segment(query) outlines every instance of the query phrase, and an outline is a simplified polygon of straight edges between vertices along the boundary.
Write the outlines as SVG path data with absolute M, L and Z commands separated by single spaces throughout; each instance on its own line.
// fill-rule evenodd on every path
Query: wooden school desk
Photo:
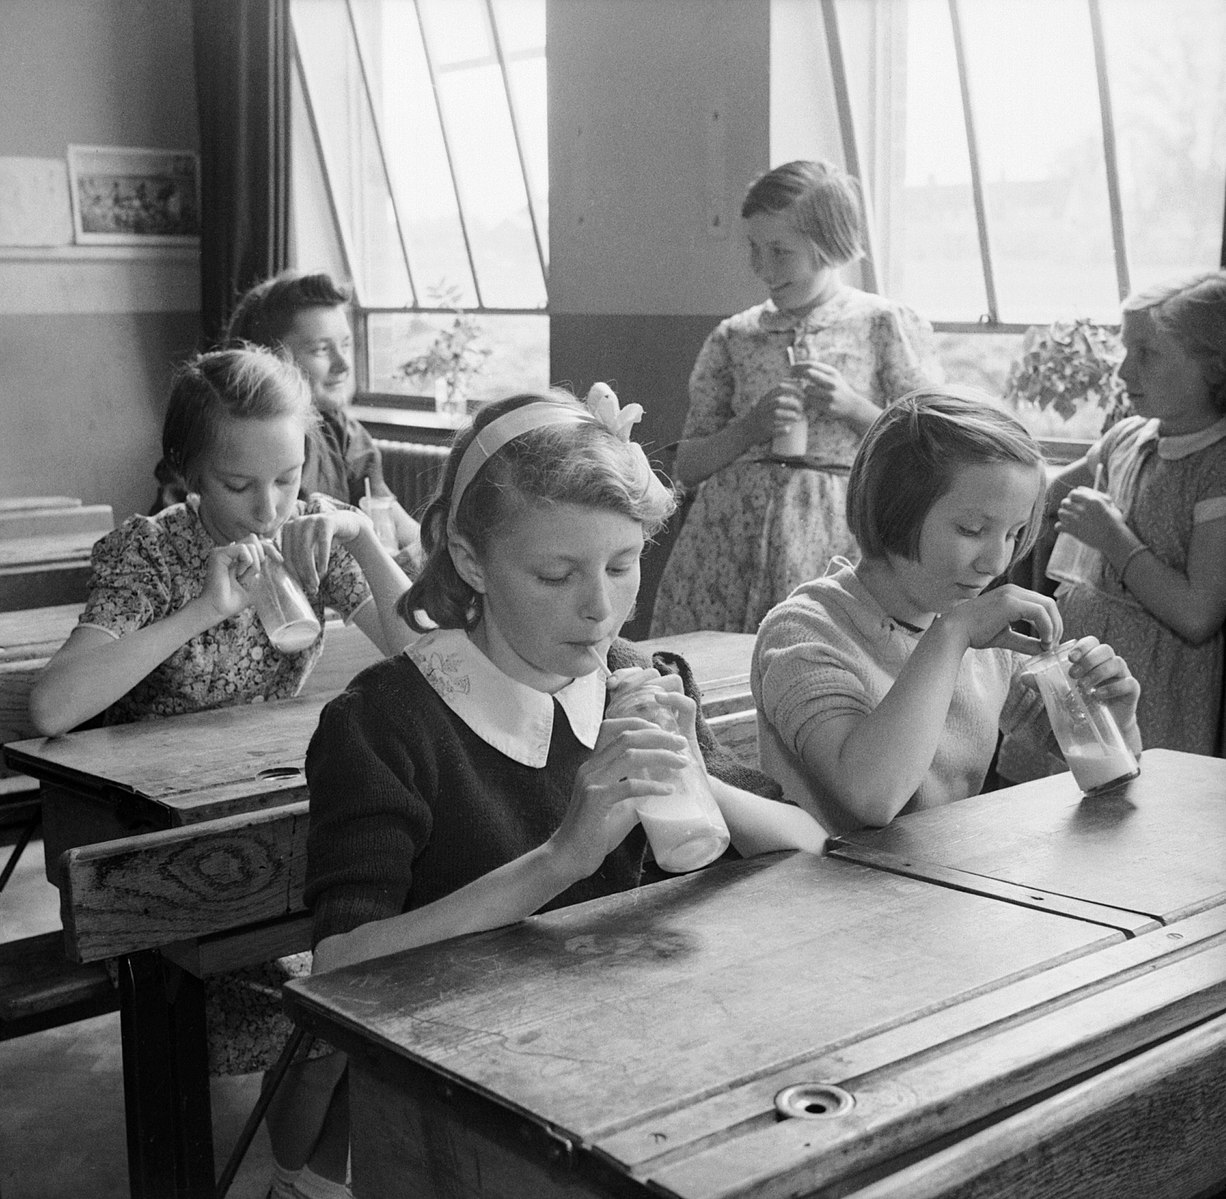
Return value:
M 292 699 L 21 742 L 4 747 L 10 765 L 40 779 L 48 876 L 63 889 L 64 918 L 74 959 L 88 961 L 125 954 L 121 988 L 130 1167 L 134 1197 L 198 1196 L 212 1193 L 213 1161 L 204 1039 L 202 977 L 309 947 L 309 926 L 301 901 L 307 820 L 302 763 L 322 705 L 366 663 L 344 655 L 329 671 L 322 662 L 308 679 L 305 695 Z M 686 655 L 712 718 L 727 730 L 756 728 L 747 678 L 754 637 L 741 634 L 699 633 L 641 643 L 642 649 L 671 648 Z M 90 862 L 88 847 L 104 841 L 139 853 L 141 842 L 158 842 L 158 831 L 183 833 L 161 859 L 158 883 L 137 894 L 107 891 L 108 864 Z M 90 911 L 79 913 L 61 875 L 62 854 L 78 846 Z M 159 929 L 135 954 L 112 947 L 123 943 L 128 904 L 136 904 L 143 921 Z M 372 660 L 376 653 L 359 631 L 329 628 L 325 656 L 352 633 L 354 650 Z M 235 906 L 243 911 L 242 927 L 233 923 Z
M 1082 802 L 1067 774 L 895 822 L 888 833 L 907 844 L 903 859 L 785 854 L 719 866 L 644 889 L 289 984 L 290 1013 L 351 1054 L 354 1193 L 362 1199 L 664 1195 L 695 1199 L 789 1196 L 1000 1197 L 1205 1196 L 1226 1180 L 1226 762 L 1156 751 L 1145 753 L 1141 777 L 1116 796 Z
M 307 798 L 303 771 L 306 749 L 324 703 L 343 688 L 355 673 L 378 658 L 378 652 L 358 629 L 329 622 L 323 658 L 294 699 L 76 732 L 57 738 L 20 741 L 3 747 L 9 767 L 40 779 L 43 796 L 44 844 L 48 874 L 54 883 L 58 857 L 69 847 L 291 803 Z M 687 656 L 704 697 L 704 709 L 726 744 L 745 747 L 730 731 L 756 729 L 748 681 L 753 636 L 746 634 L 695 633 L 640 643 L 645 652 L 668 647 Z
M 0 611 L 84 600 L 90 571 L 90 557 L 93 543 L 115 526 L 111 505 L 86 505 L 60 497 L 32 497 L 0 502 Z

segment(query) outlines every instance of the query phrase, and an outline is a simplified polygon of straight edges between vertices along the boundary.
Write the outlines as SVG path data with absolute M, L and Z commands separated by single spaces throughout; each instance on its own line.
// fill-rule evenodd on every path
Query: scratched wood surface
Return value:
M 737 863 L 533 919 L 513 928 L 445 943 L 314 979 L 296 1003 L 395 1051 L 588 1138 L 627 1126 L 647 1112 L 681 1108 L 727 1091 L 730 1086 L 912 1022 L 916 1018 L 1124 939 L 1121 933 L 833 860 L 792 853 Z
M 60 861 L 61 912 L 69 956 L 76 961 L 95 961 L 281 918 L 301 911 L 306 858 L 307 806 L 305 801 L 259 813 L 212 820 L 202 824 L 69 849 Z
M 1036 895 L 1043 903 L 1064 897 L 1134 911 L 1164 922 L 1226 902 L 1226 760 L 1156 748 L 1143 753 L 1141 774 L 1120 789 L 1098 797 L 1083 797 L 1067 773 L 896 819 L 886 829 L 857 831 L 836 840 L 834 854 L 974 888 L 1002 884 Z
M 357 1195 L 402 1194 L 387 1183 L 440 1196 L 521 1193 L 512 1186 L 486 1191 L 478 1182 L 499 1154 L 469 1138 L 511 1120 L 543 1129 L 651 1191 L 688 1197 L 814 1195 L 975 1124 L 1226 1010 L 1226 917 L 1220 908 L 1182 921 L 1174 940 L 1162 929 L 1130 940 L 1091 924 L 835 860 L 777 855 L 727 866 L 528 922 L 291 984 L 289 1007 L 353 1055 L 358 1075 L 384 1079 L 371 1122 L 427 1130 L 434 1139 L 366 1140 L 354 1168 Z M 773 1099 L 788 1085 L 841 1085 L 854 1100 L 846 1116 L 778 1120 Z M 589 1184 L 547 1189 L 537 1171 L 523 1170 L 539 1195 L 641 1193 Z M 1201 1126 L 1189 1145 L 1209 1136 Z

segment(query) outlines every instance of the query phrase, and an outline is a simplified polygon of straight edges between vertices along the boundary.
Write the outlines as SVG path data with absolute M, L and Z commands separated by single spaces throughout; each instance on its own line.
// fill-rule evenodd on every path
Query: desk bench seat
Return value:
M 65 955 L 63 934 L 57 930 L 0 944 L 0 1041 L 114 1011 L 118 1008 L 118 993 L 102 963 L 82 964 L 70 962 Z

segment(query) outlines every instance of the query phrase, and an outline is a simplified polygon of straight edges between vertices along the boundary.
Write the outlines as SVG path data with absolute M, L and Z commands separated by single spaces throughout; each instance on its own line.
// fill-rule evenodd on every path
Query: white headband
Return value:
M 591 423 L 601 424 L 623 440 L 629 442 L 631 426 L 641 419 L 644 410 L 637 403 L 620 410 L 615 393 L 603 383 L 595 383 L 588 393 L 583 410 L 561 401 L 536 401 L 521 406 L 492 421 L 481 430 L 465 449 L 455 476 L 449 509 L 448 528 L 453 527 L 460 500 L 478 472 L 493 455 L 510 441 L 533 429 L 555 425 Z

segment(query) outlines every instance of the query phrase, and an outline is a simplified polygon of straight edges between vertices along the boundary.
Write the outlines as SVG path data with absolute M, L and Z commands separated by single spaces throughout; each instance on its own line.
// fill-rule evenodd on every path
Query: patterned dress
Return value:
M 296 695 L 321 654 L 323 634 L 309 647 L 296 653 L 282 653 L 273 647 L 251 607 L 189 640 L 106 711 L 107 723 L 123 723 Z M 165 508 L 154 517 L 134 516 L 93 546 L 90 594 L 80 622 L 118 638 L 167 617 L 204 592 L 209 553 L 216 545 L 198 516 L 194 499 Z M 311 954 L 303 953 L 209 978 L 206 983 L 206 1015 L 210 1069 L 212 1074 L 246 1074 L 271 1067 L 293 1028 L 281 1009 L 280 994 L 284 981 L 310 973 Z M 327 605 L 349 618 L 373 598 L 359 564 L 343 545 L 334 544 L 320 590 L 308 597 L 322 626 Z M 314 514 L 344 506 L 322 495 L 296 501 L 295 515 Z M 321 1043 L 311 1050 L 313 1056 L 330 1051 Z
M 808 412 L 808 466 L 785 465 L 767 460 L 768 445 L 756 445 L 700 485 L 662 575 L 649 634 L 654 638 L 698 629 L 755 632 L 764 615 L 801 583 L 822 575 L 831 557 L 858 555 L 845 521 L 846 476 L 861 438 L 847 422 Z M 752 409 L 764 394 L 788 376 L 787 346 L 796 345 L 801 357 L 826 363 L 840 371 L 852 388 L 881 408 L 910 390 L 941 378 L 930 324 L 906 306 L 845 286 L 830 300 L 799 319 L 786 315 L 769 301 L 724 320 L 707 338 L 690 377 L 691 400 L 682 436 L 686 439 L 709 436 Z
M 111 724 L 187 713 L 296 695 L 322 652 L 323 634 L 306 650 L 285 654 L 273 647 L 251 606 L 188 641 L 107 710 L 106 720 Z M 117 638 L 164 619 L 204 592 L 209 554 L 215 545 L 191 501 L 165 509 L 154 517 L 134 516 L 94 545 L 89 596 L 79 624 L 100 629 Z M 308 598 L 322 626 L 327 605 L 348 619 L 372 597 L 361 568 L 346 548 L 335 543 L 320 589 Z M 321 495 L 296 501 L 295 515 L 314 514 L 343 506 Z
M 1198 645 L 1190 644 L 1156 618 L 1131 595 L 1111 565 L 1098 554 L 1094 583 L 1063 584 L 1056 593 L 1067 637 L 1093 635 L 1110 645 L 1123 657 L 1142 686 L 1137 718 L 1145 748 L 1161 747 L 1203 754 L 1220 753 L 1223 694 L 1223 632 Z M 1104 469 L 1103 489 L 1109 492 L 1131 529 L 1165 565 L 1185 573 L 1188 546 L 1195 523 L 1226 519 L 1226 417 L 1199 433 L 1170 437 L 1158 436 L 1158 421 L 1134 416 L 1111 428 L 1086 456 L 1091 470 L 1101 463 Z

